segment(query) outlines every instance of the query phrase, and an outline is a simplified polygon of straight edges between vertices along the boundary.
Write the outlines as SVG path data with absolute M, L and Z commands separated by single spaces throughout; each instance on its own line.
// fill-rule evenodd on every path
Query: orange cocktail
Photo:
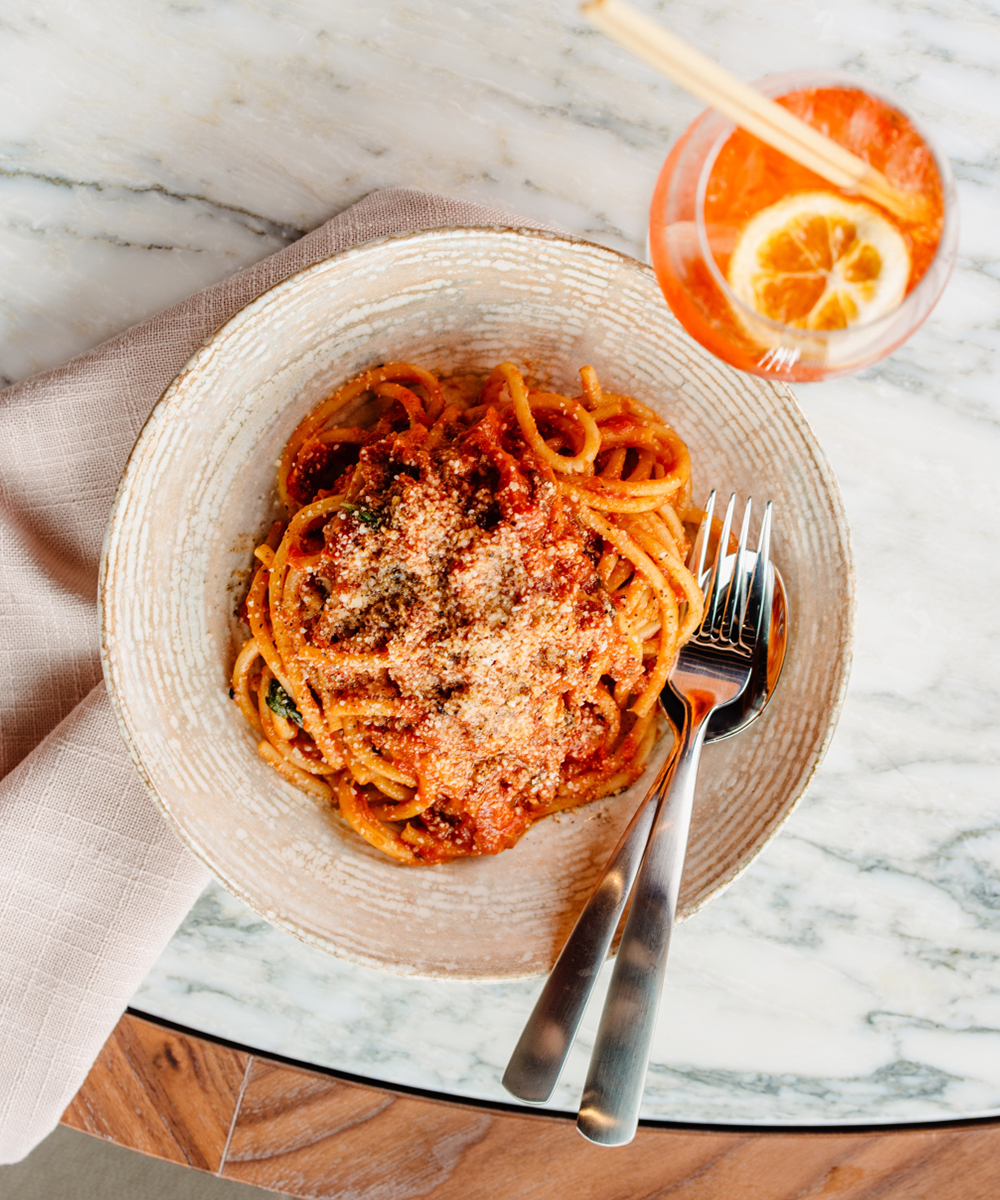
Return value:
M 719 358 L 755 374 L 793 379 L 820 379 L 855 371 L 893 351 L 920 324 L 939 297 L 953 265 L 957 236 L 954 188 L 946 161 L 934 152 L 926 137 L 900 109 L 844 77 L 832 74 L 799 73 L 766 79 L 756 86 L 803 119 L 884 173 L 893 185 L 920 198 L 918 219 L 903 221 L 879 206 L 841 190 L 713 111 L 702 114 L 674 147 L 659 177 L 651 209 L 650 244 L 652 263 L 669 304 L 689 332 Z

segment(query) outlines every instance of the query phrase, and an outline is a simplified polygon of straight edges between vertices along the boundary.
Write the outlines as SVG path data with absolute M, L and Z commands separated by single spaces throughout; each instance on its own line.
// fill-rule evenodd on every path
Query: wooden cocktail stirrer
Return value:
M 845 191 L 854 192 L 881 206 L 904 222 L 919 223 L 926 216 L 927 202 L 924 197 L 895 188 L 882 173 L 728 71 L 633 8 L 626 0 L 589 0 L 581 6 L 585 16 L 597 28 L 756 137 Z

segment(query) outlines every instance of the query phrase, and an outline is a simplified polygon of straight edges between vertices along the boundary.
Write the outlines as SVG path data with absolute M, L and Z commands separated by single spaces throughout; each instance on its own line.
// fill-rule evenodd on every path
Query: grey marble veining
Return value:
M 745 78 L 807 66 L 846 68 L 899 97 L 929 128 L 953 161 L 963 210 L 959 262 L 949 290 L 927 324 L 894 356 L 856 378 L 799 388 L 801 403 L 834 464 L 852 525 L 860 580 L 855 670 L 840 729 L 809 794 L 783 833 L 732 890 L 677 932 L 646 1099 L 646 1115 L 679 1120 L 786 1124 L 926 1120 L 1000 1112 L 1000 610 L 1000 124 L 1000 8 L 967 0 L 843 0 L 835 5 L 756 0 L 663 0 L 643 7 Z M 406 184 L 493 203 L 641 256 L 649 197 L 664 154 L 700 106 L 585 26 L 572 3 L 306 0 L 84 0 L 76 5 L 8 0 L 0 16 L 0 376 L 12 381 L 54 364 L 283 245 L 378 186 Z M 539 984 L 465 985 L 404 980 L 340 963 L 268 926 L 214 885 L 199 902 L 133 1000 L 137 1007 L 249 1045 L 384 1080 L 499 1100 L 502 1068 Z M 553 1106 L 575 1108 L 597 1019 L 592 1011 Z

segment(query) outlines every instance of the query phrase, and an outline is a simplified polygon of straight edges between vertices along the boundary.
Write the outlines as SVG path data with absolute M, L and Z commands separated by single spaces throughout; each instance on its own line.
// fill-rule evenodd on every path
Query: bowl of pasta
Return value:
M 454 979 L 522 979 L 546 972 L 670 740 L 657 701 L 674 656 L 699 614 L 700 594 L 684 563 L 707 485 L 773 499 L 782 516 L 774 548 L 795 622 L 778 701 L 741 737 L 709 747 L 703 763 L 678 911 L 683 920 L 733 882 L 786 820 L 821 758 L 836 721 L 849 666 L 853 579 L 846 524 L 832 472 L 787 386 L 734 372 L 694 344 L 664 306 L 652 271 L 632 259 L 586 242 L 526 229 L 450 228 L 386 238 L 339 254 L 292 277 L 241 310 L 190 362 L 157 404 L 133 451 L 115 501 L 102 570 L 103 654 L 108 687 L 135 764 L 169 822 L 222 883 L 268 920 L 340 957 L 400 973 Z

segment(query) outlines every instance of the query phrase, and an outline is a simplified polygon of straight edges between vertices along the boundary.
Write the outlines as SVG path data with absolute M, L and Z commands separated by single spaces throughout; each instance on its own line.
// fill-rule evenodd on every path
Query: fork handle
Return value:
M 597 1034 L 577 1124 L 584 1137 L 600 1145 L 623 1145 L 631 1141 L 635 1134 L 658 1010 L 687 844 L 698 767 L 711 709 L 684 724 L 679 750 L 663 787 L 654 818 L 654 824 L 634 889 L 631 904 Z
M 503 1087 L 514 1096 L 531 1103 L 543 1103 L 549 1098 L 565 1063 L 601 967 L 605 961 L 636 876 L 655 815 L 656 805 L 650 802 L 658 797 L 662 780 L 670 765 L 668 761 L 634 814 L 599 881 L 576 922 L 527 1021 L 503 1077 Z

